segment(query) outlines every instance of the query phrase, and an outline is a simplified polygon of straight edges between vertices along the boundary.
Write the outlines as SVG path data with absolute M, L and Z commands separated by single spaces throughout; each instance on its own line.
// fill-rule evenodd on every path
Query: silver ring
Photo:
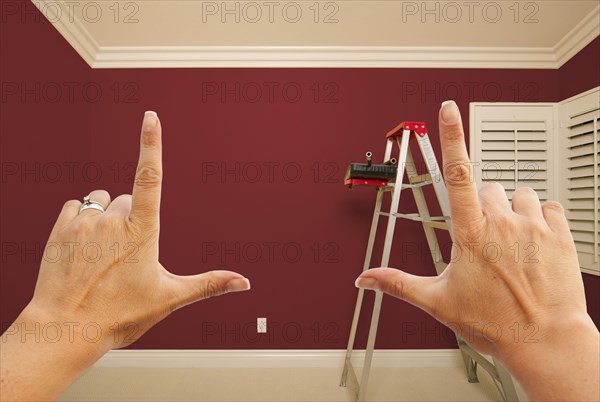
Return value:
M 103 205 L 98 202 L 94 201 L 91 200 L 89 195 L 83 198 L 83 203 L 80 209 L 79 213 L 87 209 L 95 209 L 101 212 L 105 212 L 105 207 L 104 209 Z

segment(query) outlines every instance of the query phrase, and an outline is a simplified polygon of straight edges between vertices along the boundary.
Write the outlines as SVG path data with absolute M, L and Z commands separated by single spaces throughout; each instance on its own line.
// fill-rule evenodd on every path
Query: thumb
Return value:
M 422 309 L 431 314 L 434 310 L 441 291 L 439 276 L 426 277 L 415 276 L 393 268 L 372 268 L 362 273 L 356 280 L 355 285 L 360 288 L 374 290 L 379 290 L 394 297 L 402 299 Z
M 172 288 L 170 293 L 175 297 L 174 303 L 175 309 L 177 309 L 192 303 L 215 296 L 217 296 L 232 292 L 238 292 L 251 289 L 249 280 L 240 274 L 231 271 L 217 270 L 196 275 L 188 276 L 183 276 L 173 275 L 171 285 Z

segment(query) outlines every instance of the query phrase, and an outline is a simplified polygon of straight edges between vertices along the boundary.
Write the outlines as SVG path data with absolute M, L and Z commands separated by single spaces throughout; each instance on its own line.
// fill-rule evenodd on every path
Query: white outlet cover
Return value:
M 268 319 L 259 317 L 258 319 L 257 317 L 257 333 L 266 333 L 267 331 L 267 320 Z

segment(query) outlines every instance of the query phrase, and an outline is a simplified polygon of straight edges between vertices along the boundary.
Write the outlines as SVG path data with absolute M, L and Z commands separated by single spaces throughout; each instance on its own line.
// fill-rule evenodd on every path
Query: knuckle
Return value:
M 457 234 L 457 238 L 468 243 L 475 242 L 479 241 L 482 237 L 485 231 L 484 226 L 480 221 L 474 221 L 459 227 L 453 227 L 453 231 Z M 460 249 L 460 242 L 456 244 Z
M 554 201 L 547 201 L 541 205 L 543 209 L 553 210 L 559 212 L 564 213 L 564 208 L 561 203 Z
M 446 184 L 450 187 L 461 188 L 469 186 L 473 183 L 470 167 L 465 163 L 450 163 L 445 166 L 446 178 Z
M 493 214 L 493 219 L 496 225 L 501 228 L 512 228 L 516 226 L 516 222 L 515 220 L 511 215 L 507 214 Z
M 202 298 L 207 298 L 219 295 L 225 293 L 224 285 L 221 282 L 211 278 L 209 278 L 202 285 L 200 290 L 200 294 Z
M 158 229 L 154 227 L 155 226 L 148 223 L 151 223 L 143 218 L 140 220 L 134 220 L 132 215 L 128 220 L 125 221 L 125 231 L 128 235 L 128 236 L 132 241 L 136 241 L 138 245 L 144 245 L 149 243 L 153 241 L 158 238 Z M 144 212 L 141 213 L 142 217 L 144 216 Z
M 537 196 L 537 194 L 535 190 L 533 188 L 529 187 L 520 187 L 516 189 L 512 197 L 525 195 L 530 196 L 532 195 Z
M 63 210 L 68 209 L 79 207 L 81 204 L 81 202 L 77 200 L 69 200 L 65 202 L 63 206 Z
M 445 127 L 444 134 L 447 139 L 454 141 L 461 141 L 461 144 L 464 136 L 463 130 L 459 124 L 454 124 Z
M 499 193 L 505 194 L 505 190 L 503 186 L 498 182 L 485 182 L 481 187 L 479 191 L 480 196 L 490 196 Z
M 102 214 L 99 219 L 98 222 L 98 227 L 99 231 L 103 232 L 108 231 L 113 231 L 118 229 L 120 222 L 120 221 L 119 217 L 108 215 L 110 214 Z
M 503 192 L 505 191 L 504 187 L 499 182 L 495 181 L 491 182 L 486 183 L 486 185 L 484 186 L 490 190 L 499 190 Z
M 145 130 L 142 135 L 141 138 L 141 144 L 146 147 L 151 148 L 155 148 L 159 146 L 161 141 L 159 133 L 155 130 Z
M 77 237 L 87 237 L 94 229 L 94 223 L 89 219 L 76 219 L 73 223 L 71 228 L 71 232 Z
M 98 189 L 100 190 L 95 190 L 90 193 L 90 195 L 93 195 L 92 200 L 95 201 L 97 200 L 93 198 L 105 198 L 110 197 L 110 195 L 107 190 L 102 189 Z
M 405 293 L 404 285 L 403 281 L 399 278 L 395 278 L 394 280 L 390 282 L 386 290 L 388 294 L 389 293 L 397 297 L 402 298 L 404 297 L 404 291 Z
M 157 187 L 160 183 L 162 178 L 162 174 L 161 170 L 153 166 L 146 165 L 142 165 L 137 169 L 135 181 L 136 185 L 142 188 L 152 188 Z

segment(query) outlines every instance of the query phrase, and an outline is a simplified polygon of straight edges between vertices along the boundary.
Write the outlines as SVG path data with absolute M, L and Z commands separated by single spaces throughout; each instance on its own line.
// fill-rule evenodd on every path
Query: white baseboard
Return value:
M 107 354 L 95 364 L 95 367 L 171 368 L 203 368 L 226 367 L 240 368 L 249 367 L 263 368 L 276 367 L 343 367 L 346 350 L 340 350 L 114 350 Z M 459 367 L 463 365 L 459 349 L 426 349 L 422 350 L 374 350 L 373 367 Z M 353 353 L 352 363 L 358 367 L 362 367 L 365 351 L 358 350 Z

